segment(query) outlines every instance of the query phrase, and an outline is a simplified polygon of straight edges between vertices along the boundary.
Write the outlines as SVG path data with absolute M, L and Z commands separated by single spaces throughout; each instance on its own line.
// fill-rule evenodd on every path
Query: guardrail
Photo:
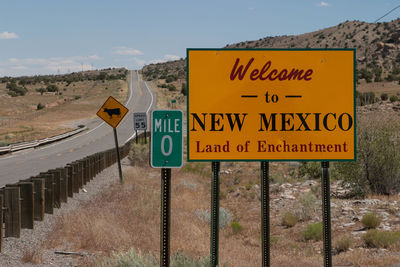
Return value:
M 87 129 L 87 127 L 83 127 L 72 131 L 64 133 L 63 134 L 51 137 L 33 141 L 31 142 L 25 142 L 21 143 L 11 144 L 7 146 L 0 147 L 0 154 L 4 154 L 13 152 L 26 149 L 33 148 L 43 145 L 58 141 L 74 135 L 79 133 Z
M 44 220 L 45 214 L 53 214 L 55 208 L 61 208 L 63 204 L 68 202 L 68 198 L 72 198 L 76 194 L 100 172 L 113 164 L 117 161 L 116 149 L 109 149 L 92 155 L 79 160 L 72 162 L 61 168 L 53 169 L 48 171 L 13 184 L 8 184 L 0 189 L 0 218 L 4 218 L 4 226 L 0 224 L 0 252 L 2 251 L 3 245 L 3 237 L 15 237 L 19 238 L 21 233 L 21 228 L 34 229 L 34 222 Z M 134 138 L 120 147 L 120 154 L 121 158 L 128 156 Z M 144 138 L 146 133 L 142 133 L 139 137 Z

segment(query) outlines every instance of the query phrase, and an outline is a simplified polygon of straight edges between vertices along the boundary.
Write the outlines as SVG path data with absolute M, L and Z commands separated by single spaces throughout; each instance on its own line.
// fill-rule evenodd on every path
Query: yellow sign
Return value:
M 356 126 L 355 101 L 355 49 L 323 49 L 283 50 L 187 49 L 188 80 L 188 109 L 187 113 L 188 153 L 188 161 L 213 160 L 346 160 L 354 160 L 356 152 L 355 147 L 355 130 Z
M 121 121 L 128 112 L 129 110 L 123 105 L 114 98 L 110 96 L 103 105 L 97 113 L 97 115 L 101 118 L 107 123 L 114 128 L 116 128 Z

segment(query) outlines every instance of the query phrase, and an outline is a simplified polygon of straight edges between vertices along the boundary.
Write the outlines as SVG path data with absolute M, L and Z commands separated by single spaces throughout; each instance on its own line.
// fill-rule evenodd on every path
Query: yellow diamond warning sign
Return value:
M 123 105 L 114 98 L 111 95 L 96 114 L 101 118 L 107 123 L 114 128 L 116 128 L 121 121 L 128 112 L 129 110 Z

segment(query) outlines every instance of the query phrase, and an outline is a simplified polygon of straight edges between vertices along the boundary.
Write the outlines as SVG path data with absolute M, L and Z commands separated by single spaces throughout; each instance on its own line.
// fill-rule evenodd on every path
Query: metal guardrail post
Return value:
M 61 183 L 60 172 L 56 170 L 50 170 L 49 173 L 53 175 L 54 186 L 53 187 L 54 191 L 53 195 L 54 193 L 53 199 L 54 197 L 54 208 L 60 208 L 61 206 Z
M 19 238 L 21 231 L 21 212 L 20 191 L 20 187 L 6 187 L 4 192 L 5 196 L 5 205 L 6 209 L 5 216 L 5 237 L 15 237 Z
M 83 186 L 83 178 L 84 174 L 83 167 L 83 163 L 80 159 L 78 162 L 78 174 L 79 188 L 80 190 Z
M 0 215 L 1 221 L 0 226 L 1 224 L 0 231 L 0 252 L 4 251 L 3 250 L 3 237 L 4 235 L 3 231 L 4 233 L 3 226 L 3 197 L 4 197 L 1 193 L 0 196 Z
M 66 173 L 66 169 L 64 168 L 58 168 L 57 171 L 59 171 L 60 175 L 60 200 L 62 203 L 66 203 L 68 200 L 68 181 Z
M 65 167 L 67 172 L 66 172 L 68 184 L 68 197 L 73 197 L 74 189 L 73 171 L 73 166 L 69 164 Z
M 54 176 L 48 173 L 42 173 L 38 176 L 41 178 L 44 178 L 45 180 L 45 213 L 52 214 L 53 214 L 54 204 Z
M 34 227 L 34 195 L 33 193 L 34 191 L 32 182 L 19 182 L 18 185 L 20 189 L 21 201 L 21 228 L 33 229 Z
M 72 164 L 73 168 L 73 193 L 79 193 L 79 177 L 78 179 L 79 174 L 78 171 L 79 171 L 77 162 L 73 162 Z
M 35 191 L 34 198 L 34 220 L 42 221 L 44 220 L 45 206 L 45 179 L 41 178 L 33 178 L 31 179 L 34 185 L 34 193 Z

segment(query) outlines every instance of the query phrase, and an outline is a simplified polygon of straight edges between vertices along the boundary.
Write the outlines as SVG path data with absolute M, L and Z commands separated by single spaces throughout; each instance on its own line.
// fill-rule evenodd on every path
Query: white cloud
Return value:
M 180 57 L 176 55 L 167 54 L 162 57 L 164 58 L 156 59 L 152 60 L 148 62 L 148 64 L 152 64 L 163 63 L 169 61 L 179 60 L 180 58 Z
M 28 68 L 25 66 L 13 66 L 12 69 L 17 70 L 24 70 Z
M 97 55 L 90 55 L 92 56 L 88 56 L 87 58 L 93 60 L 98 60 L 102 58 Z
M 146 60 L 141 59 L 134 57 L 133 60 L 139 67 L 143 67 L 146 63 Z
M 121 55 L 128 55 L 132 56 L 143 55 L 143 52 L 137 49 L 133 48 L 131 48 L 123 46 L 119 46 L 114 48 L 114 54 Z
M 317 4 L 317 6 L 322 7 L 326 7 L 330 6 L 330 4 L 324 1 L 321 1 L 321 2 Z
M 166 54 L 165 56 L 164 54 L 164 59 L 169 60 L 179 60 L 180 58 L 180 57 L 176 55 Z
M 0 39 L 16 39 L 20 37 L 15 33 L 4 31 L 6 32 L 1 32 L 0 35 Z
M 12 75 L 42 74 L 57 73 L 64 73 L 73 72 L 92 69 L 91 61 L 100 59 L 99 55 L 91 55 L 89 56 L 81 56 L 63 57 L 41 58 L 10 58 L 6 61 L 0 62 L 0 66 Z

